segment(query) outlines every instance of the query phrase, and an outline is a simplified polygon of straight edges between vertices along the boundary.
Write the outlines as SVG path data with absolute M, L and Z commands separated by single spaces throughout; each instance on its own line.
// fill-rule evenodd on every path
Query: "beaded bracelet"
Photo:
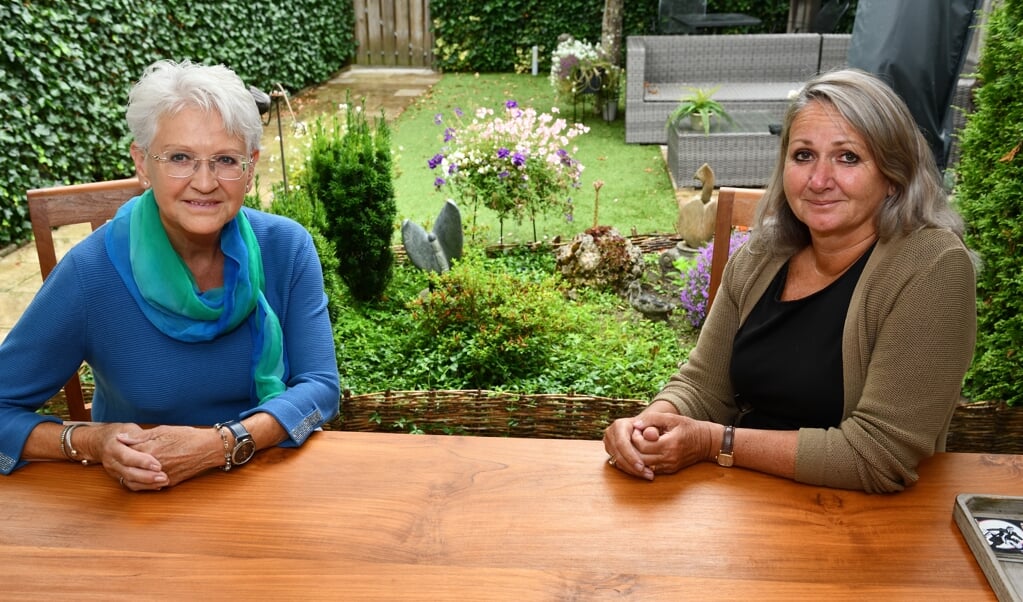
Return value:
M 213 426 L 219 434 L 222 440 L 224 448 L 225 463 L 222 469 L 225 472 L 230 471 L 232 467 L 231 455 L 229 446 L 229 442 L 226 433 L 225 434 L 226 427 L 219 423 Z
M 89 460 L 83 456 L 73 447 L 71 438 L 74 430 L 77 428 L 85 425 L 77 422 L 76 424 L 66 425 L 61 434 L 60 445 L 61 451 L 67 459 L 73 462 L 79 462 L 84 466 L 89 466 Z

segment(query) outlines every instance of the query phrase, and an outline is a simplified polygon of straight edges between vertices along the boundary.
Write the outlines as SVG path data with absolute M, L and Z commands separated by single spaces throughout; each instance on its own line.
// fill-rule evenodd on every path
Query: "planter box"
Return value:
M 733 124 L 718 118 L 712 122 L 710 134 L 705 134 L 702 127 L 693 128 L 687 120 L 670 128 L 668 132 L 668 168 L 678 188 L 697 184 L 693 175 L 703 163 L 708 163 L 715 173 L 715 186 L 762 187 L 766 185 L 780 152 L 780 138 L 769 132 L 769 125 L 780 124 L 780 120 L 771 112 L 743 112 L 732 114 Z

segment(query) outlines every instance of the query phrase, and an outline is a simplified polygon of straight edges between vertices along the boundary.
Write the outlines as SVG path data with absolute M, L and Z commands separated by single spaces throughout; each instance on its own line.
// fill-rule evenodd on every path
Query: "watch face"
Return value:
M 236 465 L 240 465 L 249 461 L 255 453 L 255 444 L 253 440 L 249 438 L 237 442 L 233 452 L 232 464 Z

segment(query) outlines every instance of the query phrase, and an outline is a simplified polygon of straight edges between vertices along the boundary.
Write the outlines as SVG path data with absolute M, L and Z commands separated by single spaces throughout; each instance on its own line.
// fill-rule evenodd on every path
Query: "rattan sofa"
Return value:
M 689 35 L 673 36 L 630 36 L 627 40 L 626 90 L 625 118 L 627 143 L 665 144 L 667 140 L 666 119 L 681 99 L 692 91 L 688 88 L 719 88 L 713 97 L 730 112 L 763 111 L 777 113 L 779 123 L 787 103 L 789 93 L 817 73 L 845 65 L 851 34 L 784 34 Z

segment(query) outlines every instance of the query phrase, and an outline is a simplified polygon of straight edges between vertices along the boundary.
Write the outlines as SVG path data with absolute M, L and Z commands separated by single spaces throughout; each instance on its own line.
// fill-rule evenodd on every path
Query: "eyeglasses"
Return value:
M 198 171 L 200 163 L 206 163 L 213 174 L 218 180 L 232 181 L 241 179 L 251 162 L 243 155 L 226 154 L 212 155 L 208 158 L 198 158 L 186 152 L 172 152 L 161 155 L 149 154 L 150 158 L 164 164 L 167 175 L 174 178 L 190 178 Z

